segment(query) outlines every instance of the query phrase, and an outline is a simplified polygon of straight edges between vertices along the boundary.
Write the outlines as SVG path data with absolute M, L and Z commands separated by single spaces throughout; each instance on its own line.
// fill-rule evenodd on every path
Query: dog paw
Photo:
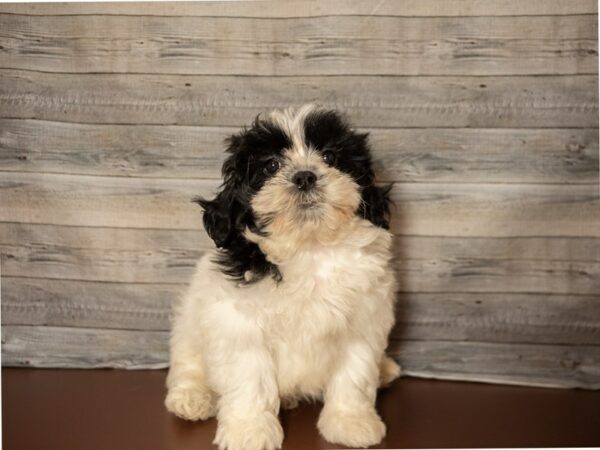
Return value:
M 180 387 L 174 387 L 169 389 L 167 396 L 165 400 L 165 405 L 168 411 L 183 419 L 195 421 L 198 420 L 205 420 L 214 416 L 216 412 L 212 393 L 206 386 L 192 388 L 188 387 L 184 388 Z
M 384 356 L 381 361 L 379 366 L 380 374 L 380 386 L 385 386 L 389 384 L 401 375 L 401 368 L 394 360 L 387 356 Z
M 283 431 L 278 419 L 275 414 L 267 412 L 253 418 L 241 419 L 235 419 L 229 418 L 219 421 L 215 438 L 213 443 L 217 445 L 220 450 L 275 450 L 281 448 L 283 437 Z
M 331 443 L 342 444 L 352 448 L 363 447 L 367 447 L 379 443 L 385 435 L 386 429 L 385 425 L 373 408 L 366 408 L 360 411 L 347 411 L 331 410 L 325 407 L 318 421 L 318 428 L 324 439 Z

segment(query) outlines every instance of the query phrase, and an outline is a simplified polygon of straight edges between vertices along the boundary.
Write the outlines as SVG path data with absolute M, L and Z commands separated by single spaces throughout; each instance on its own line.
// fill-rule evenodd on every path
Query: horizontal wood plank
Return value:
M 550 387 L 600 389 L 600 346 L 538 345 L 516 345 L 497 343 L 436 341 L 393 341 L 388 351 L 399 359 L 405 375 L 439 379 L 459 380 Z
M 363 0 L 359 2 L 351 0 L 329 0 L 325 2 L 312 0 L 292 0 L 283 2 L 276 0 L 269 1 L 210 1 L 188 2 L 107 2 L 31 3 L 0 3 L 0 11 L 14 14 L 53 15 L 112 14 L 174 16 L 207 16 L 218 17 L 223 16 L 246 17 L 311 17 L 327 15 L 429 16 L 486 16 L 592 14 L 597 13 L 597 2 L 593 0 L 538 0 L 525 2 L 521 0 L 496 0 L 492 2 L 485 0 L 405 0 L 401 2 L 390 0 Z
M 204 127 L 149 125 L 100 125 L 31 120 L 0 119 L 0 170 L 31 172 L 62 173 L 116 176 L 221 179 L 221 168 L 225 155 L 224 139 L 241 129 L 232 127 Z M 589 141 L 594 132 L 585 137 L 574 131 L 572 139 L 566 138 L 574 146 L 581 145 L 583 154 L 588 152 L 587 148 L 595 145 Z
M 0 70 L 0 118 L 27 118 L 85 123 L 162 124 L 236 126 L 247 124 L 258 114 L 276 107 L 296 106 L 314 101 L 347 113 L 355 125 L 361 127 L 446 127 L 503 128 L 598 127 L 598 79 L 596 75 L 500 77 L 385 77 L 367 76 L 261 77 L 95 74 L 73 75 L 10 70 Z
M 393 208 L 391 228 L 395 234 L 406 235 L 497 237 L 516 236 L 545 236 L 598 237 L 600 233 L 598 218 L 600 214 L 600 205 L 597 185 L 527 185 L 479 184 L 475 189 L 473 184 L 446 184 L 396 183 L 391 192 Z
M 230 18 L 107 16 L 25 16 L 0 14 L 0 46 L 2 50 L 1 66 L 5 68 L 76 73 L 135 73 L 233 75 L 459 75 L 566 74 L 597 73 L 597 15 L 448 18 L 413 18 L 366 16 L 303 18 L 288 20 L 257 18 Z
M 49 174 L 29 174 L 6 172 L 0 177 L 0 194 L 3 198 L 3 207 L 0 211 L 0 221 L 55 224 L 100 227 L 119 227 L 177 229 L 201 229 L 201 209 L 190 200 L 196 195 L 211 196 L 217 192 L 220 183 L 215 180 L 145 179 L 136 178 L 80 176 Z
M 534 185 L 482 184 L 475 190 L 472 184 L 414 183 L 396 183 L 391 192 L 393 204 L 392 231 L 400 235 L 451 236 L 485 236 L 492 237 L 515 236 L 548 236 L 599 237 L 600 231 L 597 220 L 600 210 L 597 185 Z M 201 210 L 189 200 L 197 195 L 213 196 L 220 182 L 209 180 L 142 179 L 134 178 L 4 172 L 0 180 L 0 194 L 3 198 L 3 207 L 0 211 L 0 221 L 102 227 L 180 229 L 197 230 L 201 222 Z
M 600 238 L 531 238 L 473 238 L 396 236 L 394 242 L 395 266 L 400 289 L 405 292 L 480 292 L 484 293 L 495 292 L 566 294 L 596 294 L 600 292 Z
M 402 364 L 405 375 L 502 383 L 563 387 L 600 388 L 600 374 L 598 370 L 600 359 L 600 346 L 587 346 L 515 345 L 492 343 L 437 341 L 393 341 L 389 351 Z M 137 368 L 153 368 L 166 367 L 168 363 L 168 332 L 67 328 L 57 327 L 4 326 L 2 330 L 2 342 L 3 364 L 7 366 L 62 367 L 94 368 L 101 367 Z
M 212 196 L 219 187 L 224 138 L 265 110 L 316 101 L 345 112 L 360 130 L 371 132 L 380 182 L 393 182 L 395 263 L 400 289 L 390 353 L 401 360 L 406 374 L 449 379 L 600 389 L 600 201 L 598 163 L 597 2 L 592 0 L 412 0 L 296 1 L 0 5 L 0 253 L 2 260 L 2 355 L 5 366 L 157 368 L 167 365 L 169 320 L 199 257 L 214 245 L 202 230 L 200 209 L 189 202 L 194 195 Z
M 360 132 L 369 132 L 377 176 L 380 181 L 453 182 L 548 183 L 592 183 L 598 181 L 598 129 L 454 129 L 442 128 L 420 129 L 397 129 L 361 128 Z M 233 127 L 202 127 L 147 125 L 95 125 L 33 120 L 0 119 L 0 170 L 7 171 L 61 173 L 137 177 L 190 178 L 220 179 L 224 154 L 224 139 L 240 129 Z
M 396 312 L 397 324 L 392 333 L 393 339 L 426 340 L 440 340 L 527 343 L 600 345 L 600 301 L 596 295 L 571 295 L 496 293 L 442 293 L 400 292 Z M 169 330 L 173 309 L 187 288 L 187 284 L 133 283 L 115 283 L 3 276 L 2 325 L 25 325 L 105 328 L 164 331 Z
M 405 292 L 540 292 L 551 294 L 593 294 L 600 291 L 600 238 L 468 238 L 399 236 L 394 239 L 395 266 L 401 290 Z M 0 223 L 0 251 L 3 257 L 3 275 L 130 283 L 188 283 L 196 263 L 205 250 L 213 248 L 213 243 L 199 226 L 198 231 L 71 227 L 10 223 Z
M 0 251 L 3 257 L 3 275 L 28 276 L 58 279 L 69 279 L 95 281 L 113 281 L 123 283 L 188 283 L 196 263 L 206 250 L 215 247 L 199 222 L 197 231 L 176 230 L 68 227 L 48 225 L 0 224 Z
M 169 330 L 173 310 L 188 284 L 135 283 L 119 283 L 22 277 L 13 277 L 3 274 L 2 287 L 2 325 L 27 325 L 67 327 L 165 331 Z
M 488 293 L 448 292 L 432 293 L 420 292 L 400 292 L 396 308 L 396 325 L 392 332 L 392 338 L 408 340 L 447 340 L 485 342 L 499 342 L 519 344 L 537 343 L 554 344 L 579 344 L 600 345 L 600 299 L 596 290 L 592 295 L 517 293 Z M 510 284 L 510 280 L 505 280 L 504 284 Z
M 9 366 L 79 368 L 102 368 L 107 367 L 133 369 L 138 368 L 154 369 L 168 367 L 168 331 L 141 331 L 80 328 L 13 326 L 2 326 L 2 365 Z

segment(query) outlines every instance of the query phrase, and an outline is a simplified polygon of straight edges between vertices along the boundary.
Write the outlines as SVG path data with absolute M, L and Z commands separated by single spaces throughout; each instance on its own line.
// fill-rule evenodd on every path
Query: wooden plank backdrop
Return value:
M 201 215 L 191 196 L 214 193 L 219 183 L 224 138 L 265 110 L 313 101 L 344 111 L 361 131 L 370 132 L 379 181 L 393 183 L 395 267 L 399 278 L 397 321 L 389 349 L 409 375 L 544 386 L 600 388 L 600 225 L 598 112 L 598 21 L 596 0 L 409 0 L 403 1 L 297 0 L 244 2 L 0 4 L 0 231 L 3 364 L 16 366 L 153 368 L 167 365 L 169 324 L 172 306 L 187 284 L 196 260 L 213 245 L 201 228 Z

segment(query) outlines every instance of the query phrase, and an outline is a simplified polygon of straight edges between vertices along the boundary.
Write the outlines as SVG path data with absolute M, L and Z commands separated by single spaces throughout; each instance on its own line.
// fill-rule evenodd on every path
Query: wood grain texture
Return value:
M 3 207 L 0 211 L 0 220 L 21 222 L 92 226 L 176 229 L 198 229 L 201 224 L 201 209 L 191 201 L 195 195 L 211 196 L 216 192 L 220 183 L 214 180 L 148 179 L 113 177 L 79 176 L 48 174 L 28 174 L 5 172 L 0 179 L 0 194 L 3 198 Z
M 568 294 L 564 295 L 529 293 L 497 293 L 447 292 L 434 293 L 416 292 L 404 292 L 399 294 L 396 310 L 396 325 L 392 333 L 392 338 L 407 340 L 446 340 L 524 344 L 538 343 L 568 345 L 600 345 L 600 299 L 596 293 L 586 296 Z M 503 283 L 510 284 L 510 278 Z
M 515 345 L 499 343 L 436 341 L 392 341 L 388 352 L 398 356 L 405 375 L 442 379 L 467 380 L 509 384 L 518 384 L 551 387 L 560 387 L 600 389 L 600 346 L 578 346 L 560 345 L 554 346 L 532 345 Z
M 0 14 L 1 67 L 5 68 L 77 73 L 142 73 L 230 75 L 458 75 L 557 74 L 597 73 L 597 15 L 449 18 L 414 18 L 367 16 L 334 16 L 290 19 L 190 17 L 90 16 L 21 16 Z
M 598 222 L 600 208 L 597 185 L 534 185 L 480 184 L 475 190 L 471 184 L 415 183 L 396 183 L 390 195 L 396 207 L 392 219 L 392 229 L 395 234 L 405 235 L 502 237 L 507 236 L 551 236 L 598 237 L 600 233 Z M 102 227 L 181 229 L 198 230 L 201 218 L 200 208 L 189 200 L 196 195 L 213 196 L 218 187 L 219 182 L 210 180 L 151 179 L 5 172 L 0 179 L 0 194 L 3 198 L 3 207 L 0 211 L 0 221 Z
M 378 179 L 382 181 L 419 182 L 527 183 L 597 183 L 599 179 L 598 166 L 598 129 L 467 129 L 429 128 L 425 129 L 367 129 L 374 152 L 375 169 Z
M 501 77 L 437 77 L 423 76 L 384 77 L 368 76 L 256 77 L 160 75 L 87 74 L 83 75 L 44 73 L 15 70 L 0 70 L 0 116 L 6 118 L 29 118 L 84 123 L 123 123 L 236 126 L 248 124 L 257 114 L 276 107 L 294 106 L 314 101 L 347 113 L 355 125 L 361 127 L 452 127 L 507 128 L 598 127 L 598 80 L 596 75 Z
M 600 238 L 467 238 L 400 236 L 394 239 L 395 266 L 401 290 L 405 292 L 535 292 L 553 294 L 594 294 L 600 291 Z M 129 283 L 188 283 L 196 263 L 206 249 L 213 249 L 213 244 L 203 231 L 130 229 L 108 228 L 65 227 L 49 225 L 13 224 L 0 223 L 0 252 L 3 258 L 3 275 Z
M 454 379 L 561 387 L 571 387 L 600 388 L 600 346 L 515 345 L 496 343 L 435 341 L 393 341 L 389 351 L 403 366 L 406 375 L 448 379 Z M 146 368 L 166 367 L 168 356 L 168 332 L 68 328 L 54 327 L 5 326 L 2 329 L 3 363 L 14 366 L 68 367 L 95 368 L 99 367 Z
M 100 368 L 104 367 L 123 368 L 163 368 L 168 366 L 168 332 L 98 329 L 26 326 L 2 326 L 2 347 L 3 365 L 11 366 Z
M 122 283 L 19 277 L 4 275 L 2 281 L 2 325 L 25 325 L 138 330 L 168 331 L 173 310 L 188 284 L 140 283 Z
M 591 0 L 535 0 L 526 2 L 519 0 L 496 0 L 492 2 L 485 0 L 405 0 L 401 2 L 390 0 L 363 0 L 359 2 L 351 0 L 329 0 L 325 2 L 314 0 L 292 0 L 283 2 L 276 0 L 269 1 L 207 1 L 185 2 L 115 2 L 106 3 L 90 2 L 57 3 L 53 4 L 41 3 L 0 3 L 0 11 L 15 14 L 51 15 L 114 14 L 164 16 L 195 16 L 274 17 L 284 18 L 295 17 L 316 17 L 326 15 L 343 15 L 410 16 L 496 16 L 541 15 L 590 14 L 598 13 L 597 1 Z
M 534 238 L 468 238 L 397 236 L 394 241 L 395 267 L 401 291 L 409 292 L 497 292 L 565 294 L 597 294 L 600 290 L 600 238 Z
M 198 231 L 141 229 L 68 227 L 46 225 L 0 224 L 0 252 L 3 258 L 3 276 L 28 276 L 59 279 L 69 279 L 95 281 L 114 281 L 124 283 L 187 283 L 190 279 L 195 265 L 205 250 L 214 248 L 214 244 L 202 229 L 202 225 L 198 223 Z
M 597 296 L 540 294 L 439 292 L 440 293 L 400 292 L 396 312 L 397 324 L 392 333 L 393 339 L 501 342 L 520 344 L 527 343 L 589 345 L 600 345 L 600 301 Z M 3 276 L 2 325 L 26 325 L 166 331 L 170 329 L 170 320 L 173 310 L 188 284 L 134 283 L 119 283 Z
M 600 207 L 596 185 L 508 185 L 496 184 L 480 185 L 476 191 L 470 184 L 448 184 L 402 183 L 395 184 L 392 193 L 392 200 L 397 207 L 392 222 L 392 229 L 396 234 L 449 236 L 598 236 L 600 232 L 597 219 Z M 218 181 L 159 179 L 147 179 L 46 174 L 28 174 L 5 172 L 0 180 L 0 189 L 5 207 L 0 212 L 0 221 L 89 226 L 176 229 L 197 229 L 200 222 L 200 209 L 188 200 L 197 195 L 212 196 L 218 187 Z
M 454 184 L 396 183 L 390 193 L 395 207 L 391 227 L 396 234 L 411 235 L 496 237 L 517 236 L 547 236 L 598 237 L 600 231 L 599 218 L 598 185 L 539 185 L 479 184 L 475 187 L 471 184 Z
M 394 253 L 400 288 L 391 352 L 401 360 L 407 375 L 548 386 L 600 388 L 600 204 L 598 154 L 597 2 L 592 0 L 407 0 L 323 1 L 296 0 L 248 2 L 0 4 L 0 253 L 2 260 L 2 363 L 51 367 L 165 367 L 169 324 L 174 305 L 185 289 L 197 258 L 214 245 L 202 230 L 200 209 L 189 201 L 194 195 L 212 196 L 219 187 L 224 138 L 265 110 L 315 101 L 345 112 L 360 131 L 370 131 L 379 182 L 392 182 Z
M 598 133 L 596 129 L 464 129 L 433 128 L 427 129 L 405 129 L 360 128 L 360 132 L 369 132 L 377 177 L 381 181 L 539 183 L 560 183 L 577 184 L 598 182 Z M 143 125 L 98 125 L 32 120 L 0 119 L 0 170 L 7 171 L 83 174 L 112 176 L 221 179 L 221 166 L 224 159 L 224 139 L 240 129 L 235 127 L 206 127 Z

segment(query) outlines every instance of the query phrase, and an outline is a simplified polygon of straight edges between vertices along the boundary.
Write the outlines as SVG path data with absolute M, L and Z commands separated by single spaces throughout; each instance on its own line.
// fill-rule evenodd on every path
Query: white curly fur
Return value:
M 221 449 L 269 450 L 282 447 L 283 432 L 277 417 L 281 403 L 291 408 L 302 398 L 323 399 L 324 406 L 318 422 L 318 429 L 326 440 L 355 447 L 363 447 L 379 443 L 385 433 L 385 427 L 374 408 L 377 387 L 390 382 L 400 374 L 398 365 L 383 354 L 394 319 L 395 280 L 390 265 L 391 234 L 354 214 L 337 214 L 327 224 L 326 239 L 308 239 L 295 229 L 293 234 L 286 232 L 285 225 L 267 237 L 247 233 L 248 238 L 257 242 L 266 254 L 274 256 L 283 280 L 279 283 L 268 277 L 252 284 L 237 284 L 228 279 L 214 262 L 216 252 L 210 252 L 200 260 L 190 286 L 176 312 L 171 339 L 171 366 L 167 380 L 168 394 L 165 402 L 168 409 L 178 416 L 190 420 L 202 420 L 217 415 L 218 426 L 215 442 Z M 311 234 L 320 234 L 312 223 Z M 355 203 L 344 206 L 355 211 Z

